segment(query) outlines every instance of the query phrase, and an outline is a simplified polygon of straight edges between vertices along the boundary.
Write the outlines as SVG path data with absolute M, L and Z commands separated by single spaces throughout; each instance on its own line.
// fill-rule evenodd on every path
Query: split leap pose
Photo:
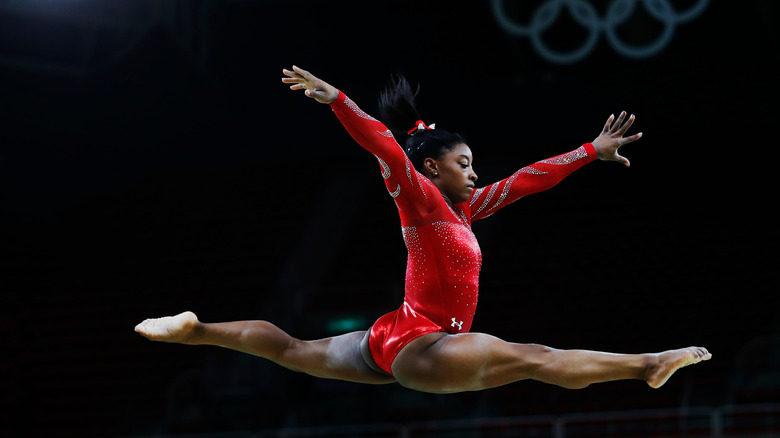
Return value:
M 424 124 L 414 105 L 416 94 L 404 78 L 396 78 L 380 96 L 380 121 L 367 114 L 338 89 L 296 66 L 283 72 L 282 82 L 320 103 L 329 105 L 351 136 L 377 158 L 388 191 L 398 207 L 404 240 L 408 251 L 404 300 L 400 308 L 379 318 L 369 329 L 312 341 L 297 340 L 268 321 L 200 322 L 193 312 L 142 321 L 135 330 L 150 340 L 196 345 L 214 345 L 262 357 L 287 368 L 319 377 L 374 384 L 397 382 L 406 387 L 425 392 L 442 393 L 482 390 L 526 379 L 531 379 L 568 388 L 582 388 L 594 383 L 624 379 L 642 379 L 654 388 L 661 387 L 677 369 L 711 358 L 706 348 L 692 347 L 646 354 L 621 354 L 584 350 L 562 350 L 540 345 L 511 343 L 487 334 L 469 332 L 476 307 L 481 254 L 470 223 L 490 215 L 523 196 L 549 189 L 580 167 L 596 159 L 629 164 L 628 160 L 617 153 L 619 147 L 640 139 L 641 133 L 623 137 L 635 119 L 623 112 L 616 118 L 611 115 L 595 140 L 567 153 L 537 162 L 496 183 L 477 189 L 472 152 L 461 135 Z

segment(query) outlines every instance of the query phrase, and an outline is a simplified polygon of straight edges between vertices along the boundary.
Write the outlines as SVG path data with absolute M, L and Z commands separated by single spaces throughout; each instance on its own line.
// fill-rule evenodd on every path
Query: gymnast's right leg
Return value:
M 294 371 L 303 372 L 316 377 L 330 378 L 369 384 L 382 384 L 396 382 L 392 376 L 376 371 L 367 362 L 371 361 L 367 348 L 366 331 L 354 332 L 334 337 L 311 341 L 303 341 L 293 337 L 274 325 L 266 321 L 238 321 L 219 323 L 201 323 L 193 312 L 184 312 L 179 315 L 146 320 L 136 326 L 134 330 L 152 341 L 170 342 L 191 345 L 209 345 L 218 346 L 262 357 Z

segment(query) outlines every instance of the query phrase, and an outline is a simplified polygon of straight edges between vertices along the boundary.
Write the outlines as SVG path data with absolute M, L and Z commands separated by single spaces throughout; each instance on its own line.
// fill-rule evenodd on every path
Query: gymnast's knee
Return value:
M 523 371 L 529 374 L 529 377 L 534 378 L 536 373 L 548 366 L 556 360 L 556 354 L 559 350 L 539 344 L 515 344 L 515 352 L 517 364 Z

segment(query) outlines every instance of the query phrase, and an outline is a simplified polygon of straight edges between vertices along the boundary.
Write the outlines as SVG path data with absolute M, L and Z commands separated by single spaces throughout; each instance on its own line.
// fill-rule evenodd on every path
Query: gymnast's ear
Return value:
M 438 162 L 434 159 L 429 157 L 424 160 L 423 165 L 425 172 L 425 176 L 429 178 L 436 177 L 438 176 Z

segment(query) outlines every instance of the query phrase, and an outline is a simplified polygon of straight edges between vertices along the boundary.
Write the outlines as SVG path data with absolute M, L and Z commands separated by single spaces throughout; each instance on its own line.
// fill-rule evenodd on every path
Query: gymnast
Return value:
M 629 165 L 629 161 L 618 153 L 619 147 L 640 139 L 642 133 L 624 136 L 636 118 L 623 112 L 609 117 L 597 138 L 571 151 L 524 167 L 505 179 L 483 187 L 477 187 L 473 153 L 461 135 L 425 123 L 414 105 L 417 92 L 402 75 L 394 78 L 380 95 L 378 116 L 381 122 L 363 111 L 340 90 L 295 65 L 289 70 L 284 68 L 282 82 L 331 109 L 355 141 L 377 158 L 387 190 L 398 208 L 404 240 L 408 251 L 404 299 L 399 308 L 377 319 L 368 329 L 317 340 L 298 340 L 266 320 L 203 323 L 190 311 L 167 317 L 148 319 L 135 326 L 136 331 L 150 340 L 193 345 L 214 345 L 265 358 L 289 369 L 318 377 L 371 384 L 398 383 L 406 388 L 433 393 L 449 393 L 487 389 L 526 379 L 531 379 L 568 388 L 583 388 L 594 383 L 626 379 L 643 379 L 652 389 L 662 386 L 677 369 L 712 358 L 706 348 L 692 347 L 642 354 L 622 354 L 585 350 L 564 350 L 536 344 L 511 343 L 488 334 L 470 332 L 477 303 L 481 252 L 470 225 L 527 195 L 547 190 L 581 167 L 596 159 Z

